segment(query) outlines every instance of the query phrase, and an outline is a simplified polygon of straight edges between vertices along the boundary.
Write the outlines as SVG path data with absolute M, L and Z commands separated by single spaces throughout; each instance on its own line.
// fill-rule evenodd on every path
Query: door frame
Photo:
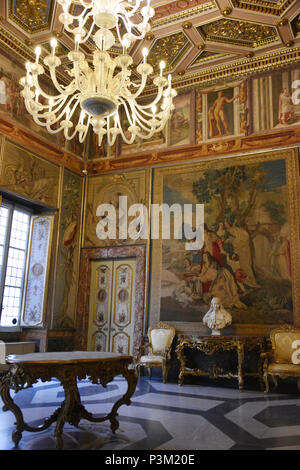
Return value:
M 146 261 L 146 245 L 139 245 L 137 246 L 129 246 L 105 248 L 86 248 L 81 250 L 81 258 L 79 278 L 78 299 L 77 305 L 76 328 L 76 335 L 75 340 L 76 348 L 80 350 L 86 350 L 88 337 L 89 313 L 90 290 L 91 268 L 91 261 L 110 260 L 129 258 L 136 258 L 136 264 L 134 302 L 135 306 L 133 332 L 132 338 L 133 344 L 133 354 L 137 354 L 144 332 L 145 300 Z

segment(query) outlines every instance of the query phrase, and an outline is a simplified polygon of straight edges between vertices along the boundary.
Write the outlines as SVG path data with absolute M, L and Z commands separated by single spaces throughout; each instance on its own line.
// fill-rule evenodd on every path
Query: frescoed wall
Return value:
M 263 142 L 256 142 L 255 135 L 269 130 L 270 145 L 279 144 L 280 136 L 271 142 L 271 131 L 285 130 L 300 127 L 300 105 L 295 103 L 292 98 L 294 91 L 293 84 L 300 80 L 300 66 L 295 66 L 281 71 L 262 74 L 229 82 L 218 81 L 215 85 L 208 87 L 203 86 L 180 90 L 178 96 L 174 98 L 174 109 L 170 120 L 167 125 L 165 135 L 161 135 L 159 141 L 157 135 L 154 142 L 137 143 L 129 146 L 121 142 L 120 151 L 114 158 L 141 155 L 152 152 L 164 155 L 167 150 L 178 149 L 183 151 L 195 143 L 199 145 L 199 156 L 214 156 L 215 152 L 234 151 L 247 146 L 244 150 L 259 149 Z M 152 155 L 147 160 L 150 166 L 154 162 L 156 157 Z
M 252 79 L 253 110 L 252 117 L 252 126 L 253 132 L 263 131 L 273 129 L 285 129 L 294 126 L 300 126 L 300 105 L 293 103 L 292 95 L 296 91 L 292 84 L 300 80 L 300 69 L 296 68 L 267 75 L 257 78 Z M 295 94 L 299 97 L 299 93 Z

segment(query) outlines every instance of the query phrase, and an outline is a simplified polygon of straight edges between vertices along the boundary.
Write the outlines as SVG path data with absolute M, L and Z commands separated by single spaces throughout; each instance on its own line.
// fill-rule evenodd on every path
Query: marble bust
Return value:
M 225 310 L 219 298 L 215 297 L 211 301 L 210 308 L 203 318 L 203 323 L 207 326 L 212 330 L 211 335 L 221 335 L 221 330 L 232 323 L 232 318 L 229 312 Z

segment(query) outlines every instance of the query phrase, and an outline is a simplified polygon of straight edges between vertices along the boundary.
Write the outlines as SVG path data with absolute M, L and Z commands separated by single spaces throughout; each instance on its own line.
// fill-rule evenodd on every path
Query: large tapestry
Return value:
M 150 319 L 151 325 L 160 320 L 175 322 L 201 322 L 212 297 L 219 297 L 224 305 L 231 313 L 235 324 L 260 324 L 269 325 L 293 322 L 293 312 L 299 311 L 299 275 L 295 269 L 299 253 L 299 211 L 297 199 L 297 186 L 299 179 L 298 158 L 294 149 L 285 151 L 202 162 L 196 164 L 156 169 L 154 175 L 153 203 L 174 204 L 204 204 L 204 245 L 200 250 L 189 251 L 185 249 L 185 238 L 152 240 L 152 258 L 151 305 Z
M 66 329 L 75 327 L 75 322 L 77 291 L 79 265 L 80 245 L 80 232 L 82 205 L 82 192 L 83 178 L 65 169 L 64 172 L 62 196 L 62 203 L 60 219 L 60 227 L 56 274 L 54 305 L 52 324 L 53 329 Z
M 46 206 L 57 207 L 58 203 L 58 195 L 60 170 L 58 166 L 40 158 L 18 146 L 6 140 L 5 140 L 0 157 L 0 186 L 4 189 L 21 195 L 33 200 L 48 205 Z
M 137 170 L 137 171 L 108 175 L 101 175 L 88 178 L 85 212 L 84 231 L 84 246 L 89 247 L 112 246 L 129 244 L 133 243 L 131 237 L 121 238 L 119 236 L 121 223 L 128 215 L 119 206 L 120 197 L 127 197 L 127 208 L 135 204 L 143 204 L 148 208 L 149 198 L 149 170 Z M 115 208 L 117 221 L 116 228 L 116 239 L 108 238 L 102 239 L 97 237 L 97 225 L 104 218 L 96 214 L 98 206 L 102 204 L 110 204 Z M 145 240 L 140 239 L 133 242 L 135 243 L 145 243 Z M 133 217 L 128 217 L 129 224 Z

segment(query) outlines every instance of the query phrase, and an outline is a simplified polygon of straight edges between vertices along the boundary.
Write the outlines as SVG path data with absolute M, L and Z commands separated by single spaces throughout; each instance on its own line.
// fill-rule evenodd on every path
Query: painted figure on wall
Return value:
M 211 138 L 216 137 L 227 136 L 231 134 L 229 128 L 229 124 L 226 111 L 226 104 L 232 103 L 239 97 L 235 96 L 230 99 L 223 95 L 223 91 L 219 91 L 215 100 L 211 106 L 208 110 L 209 132 L 209 137 Z
M 285 127 L 300 125 L 300 105 L 293 102 L 292 96 L 293 94 L 293 83 L 297 83 L 300 78 L 300 69 L 299 66 L 292 69 L 270 74 L 252 79 L 252 95 L 253 99 L 252 122 L 253 131 L 257 132 Z
M 198 321 L 199 311 L 204 314 L 212 298 L 219 297 L 224 307 L 231 310 L 235 323 L 263 323 L 270 324 L 292 322 L 291 261 L 286 199 L 285 160 L 279 160 L 256 164 L 235 166 L 217 169 L 210 169 L 200 173 L 196 171 L 176 176 L 170 175 L 164 177 L 164 202 L 170 205 L 177 202 L 203 203 L 205 212 L 204 244 L 200 251 L 186 251 L 184 247 L 185 240 L 162 240 L 161 307 L 160 321 Z
M 228 88 L 220 88 L 220 86 L 216 86 L 209 89 L 199 89 L 196 93 L 196 142 L 199 143 L 214 139 L 218 140 L 229 136 L 246 135 L 248 131 L 248 86 L 246 80 L 228 84 Z
M 190 132 L 194 125 L 194 116 L 192 111 L 193 105 L 194 107 L 192 94 L 189 91 L 188 93 L 180 94 L 174 98 L 174 109 L 172 112 L 169 122 L 168 145 L 182 145 L 189 144 L 191 140 Z
M 294 106 L 291 95 L 287 88 L 285 88 L 279 96 L 279 108 L 278 119 L 280 124 L 288 124 L 295 120 Z

